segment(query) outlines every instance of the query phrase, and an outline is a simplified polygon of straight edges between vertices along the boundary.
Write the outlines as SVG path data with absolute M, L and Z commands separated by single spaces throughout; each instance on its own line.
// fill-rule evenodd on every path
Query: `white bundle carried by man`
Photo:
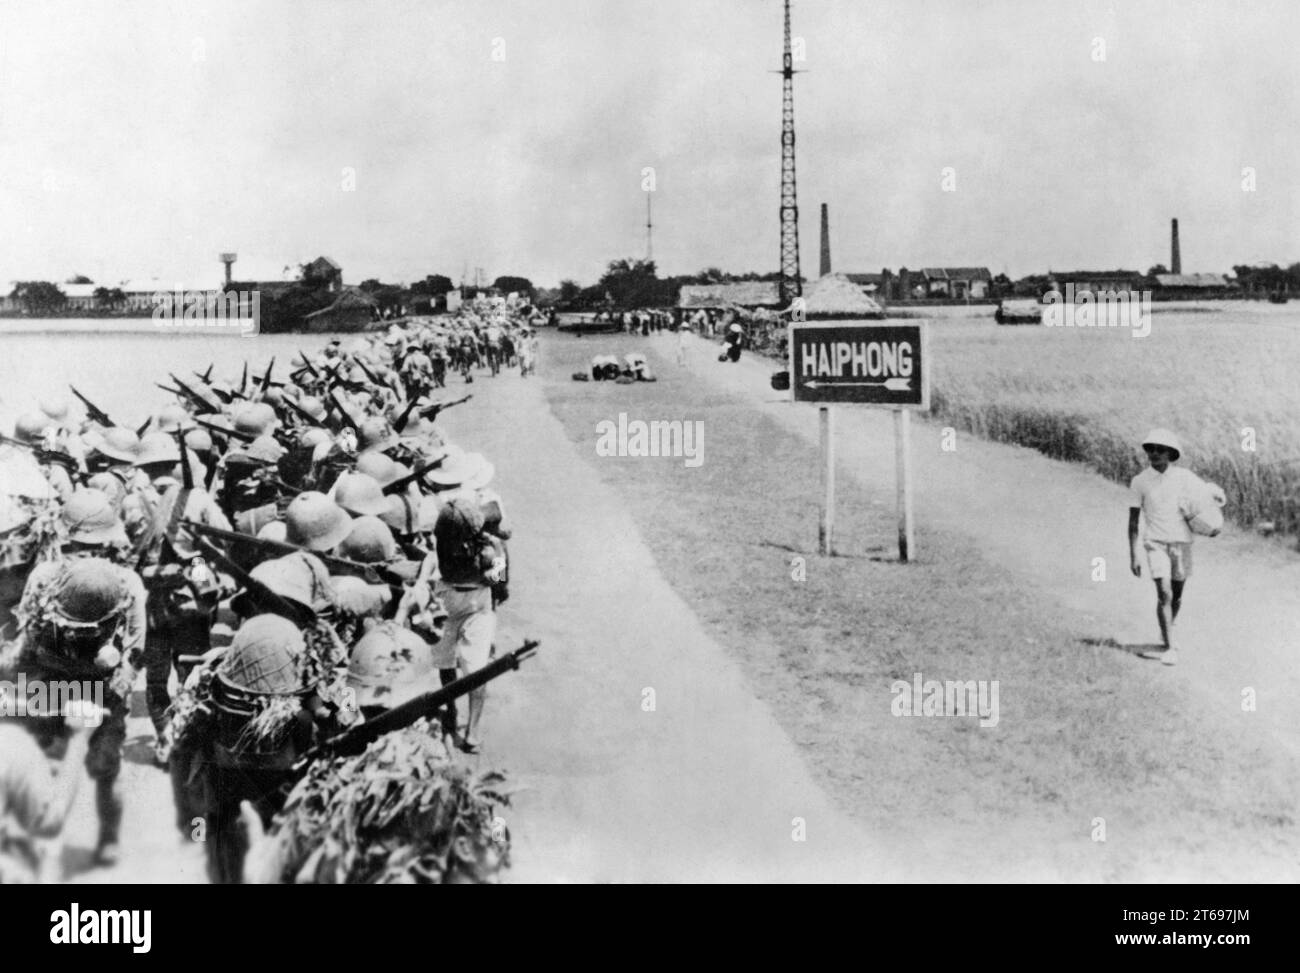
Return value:
M 1190 529 L 1198 535 L 1213 536 L 1220 532 L 1224 523 L 1223 508 L 1226 504 L 1226 495 L 1223 489 L 1216 484 L 1195 477 L 1195 482 L 1189 484 L 1186 494 L 1180 500 L 1180 510 Z

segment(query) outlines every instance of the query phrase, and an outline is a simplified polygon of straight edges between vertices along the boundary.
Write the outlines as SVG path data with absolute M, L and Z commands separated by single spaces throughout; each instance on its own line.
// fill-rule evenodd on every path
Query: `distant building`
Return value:
M 1228 296 L 1238 292 L 1238 287 L 1223 274 L 1201 273 L 1188 274 L 1168 273 L 1154 275 L 1153 296 L 1159 298 L 1183 299 L 1192 298 L 1212 298 Z
M 700 308 L 711 309 L 722 309 L 730 305 L 737 305 L 748 309 L 765 308 L 777 309 L 783 306 L 776 281 L 749 281 L 744 282 L 697 285 L 683 285 L 680 290 L 677 305 L 681 310 L 692 311 Z
M 926 268 L 916 272 L 903 267 L 896 274 L 886 268 L 879 273 L 845 274 L 847 278 L 860 287 L 864 294 L 877 300 L 894 301 L 917 300 L 988 300 L 992 298 L 993 277 L 987 267 Z
M 1113 271 L 1091 271 L 1053 272 L 1051 276 L 1054 288 L 1063 293 L 1067 284 L 1073 284 L 1076 295 L 1085 292 L 1098 293 L 1102 292 L 1125 293 L 1146 289 L 1149 279 L 1138 271 L 1117 270 Z
M 932 298 L 948 298 L 956 300 L 977 299 L 988 298 L 992 276 L 987 268 L 977 267 L 958 267 L 956 268 L 927 268 L 920 271 L 926 286 L 926 296 Z
M 97 286 L 93 283 L 66 283 L 60 286 L 60 290 L 65 294 L 66 300 L 65 307 L 68 313 L 91 311 L 96 310 L 96 302 L 94 294 Z
M 341 266 L 326 256 L 320 256 L 304 266 L 304 279 L 311 279 L 326 282 L 329 290 L 333 292 L 342 292 L 343 287 Z

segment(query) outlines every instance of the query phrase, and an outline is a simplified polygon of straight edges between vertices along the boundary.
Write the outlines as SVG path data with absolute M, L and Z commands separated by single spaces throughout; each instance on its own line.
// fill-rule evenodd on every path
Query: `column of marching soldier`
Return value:
M 280 379 L 274 362 L 227 382 L 199 373 L 161 383 L 176 399 L 137 430 L 116 423 L 78 390 L 87 418 L 75 423 L 67 404 L 51 401 L 19 419 L 0 447 L 0 678 L 98 686 L 96 698 L 51 713 L 32 706 L 0 731 L 0 882 L 50 877 L 46 839 L 58 835 L 80 775 L 68 765 L 81 757 L 94 787 L 99 829 L 95 858 L 106 866 L 117 861 L 123 808 L 118 781 L 131 694 L 140 681 L 156 735 L 153 760 L 171 775 L 179 831 L 204 840 L 211 881 L 241 882 L 250 832 L 271 827 L 311 758 L 355 754 L 390 728 L 435 735 L 468 755 L 480 750 L 486 679 L 517 664 L 533 643 L 495 660 L 495 607 L 507 598 L 509 530 L 488 459 L 450 443 L 434 422 L 441 410 L 468 400 L 445 390 L 449 375 L 472 383 L 475 368 L 531 370 L 537 352 L 529 317 L 510 310 L 478 306 L 453 317 L 406 322 L 379 336 L 332 341 L 320 355 L 299 355 Z M 65 751 L 61 772 L 53 775 L 43 756 Z M 445 685 L 434 708 L 416 706 Z

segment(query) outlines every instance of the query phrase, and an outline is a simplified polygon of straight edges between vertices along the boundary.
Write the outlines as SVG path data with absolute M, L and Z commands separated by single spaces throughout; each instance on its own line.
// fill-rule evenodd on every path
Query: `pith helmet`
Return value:
M 332 496 L 335 503 L 353 516 L 376 516 L 385 512 L 389 507 L 380 485 L 375 479 L 363 473 L 345 473 L 340 475 L 332 489 Z
M 358 473 L 363 473 L 373 478 L 383 487 L 397 479 L 401 476 L 401 467 L 392 459 L 381 453 L 372 451 L 365 453 L 358 457 L 355 468 Z
M 301 409 L 313 417 L 316 421 L 321 422 L 325 420 L 327 416 L 327 410 L 321 399 L 314 396 L 304 396 L 298 404 Z
M 40 411 L 56 422 L 61 422 L 68 418 L 70 410 L 67 400 L 60 397 L 42 398 L 39 403 Z
M 328 444 L 332 441 L 329 434 L 325 429 L 318 427 L 309 427 L 304 429 L 299 439 L 300 445 L 313 447 L 321 445 L 323 443 Z
M 28 413 L 19 416 L 15 423 L 14 430 L 14 438 L 30 444 L 40 439 L 50 427 L 51 423 L 49 417 L 36 413 Z
M 174 437 L 164 432 L 146 434 L 140 441 L 139 451 L 134 461 L 135 467 L 158 464 L 177 464 L 181 461 L 180 449 Z
M 285 513 L 287 542 L 316 551 L 326 551 L 335 547 L 345 539 L 351 529 L 351 517 L 324 494 L 316 491 L 308 491 L 298 495 L 289 505 Z
M 1171 431 L 1161 428 L 1157 428 L 1148 433 L 1141 446 L 1156 445 L 1162 446 L 1173 451 L 1175 461 L 1181 455 L 1182 449 L 1178 437 Z
M 102 472 L 93 475 L 86 482 L 86 488 L 90 491 L 99 491 L 106 495 L 114 509 L 119 511 L 126 496 L 126 488 L 123 482 L 116 476 L 109 472 Z M 66 506 L 64 512 L 66 518 Z
M 184 442 L 188 448 L 196 453 L 203 454 L 212 453 L 214 446 L 211 435 L 205 429 L 197 428 L 187 432 L 184 437 Z
M 158 413 L 155 424 L 159 432 L 172 433 L 184 426 L 189 425 L 189 414 L 181 405 L 173 403 L 166 406 Z
M 368 632 L 352 650 L 347 679 L 348 685 L 356 692 L 356 702 L 359 707 L 378 706 L 390 708 L 437 687 L 438 680 L 433 651 L 427 643 L 415 633 L 392 622 L 385 622 Z
M 361 424 L 358 435 L 358 449 L 362 452 L 373 450 L 382 450 L 390 448 L 399 444 L 400 440 L 383 418 L 373 417 L 366 420 Z
M 273 408 L 265 403 L 248 403 L 234 414 L 234 428 L 238 432 L 255 436 L 261 436 L 270 432 L 274 429 L 277 423 L 277 418 Z
M 295 624 L 279 616 L 266 614 L 251 617 L 237 630 L 230 647 L 218 665 L 217 675 L 229 685 L 244 692 L 271 695 L 291 695 L 303 690 L 303 680 L 299 662 L 305 651 L 304 637 Z
M 339 555 L 366 564 L 385 563 L 396 556 L 396 543 L 390 530 L 384 522 L 375 516 L 362 516 L 353 522 L 352 530 L 339 547 Z
M 93 624 L 103 622 L 122 608 L 126 601 L 127 594 L 125 585 L 115 566 L 109 561 L 98 558 L 79 558 L 71 561 L 62 576 L 61 583 L 55 595 L 54 612 L 63 618 L 74 623 Z
M 128 540 L 124 527 L 108 494 L 96 489 L 85 489 L 74 492 L 65 504 L 61 513 L 61 519 L 68 531 L 70 540 L 90 544 L 126 544 Z
M 132 463 L 136 460 L 140 446 L 140 439 L 133 430 L 123 427 L 112 427 L 100 433 L 93 434 L 87 438 L 87 445 L 92 449 L 110 458 L 125 463 Z

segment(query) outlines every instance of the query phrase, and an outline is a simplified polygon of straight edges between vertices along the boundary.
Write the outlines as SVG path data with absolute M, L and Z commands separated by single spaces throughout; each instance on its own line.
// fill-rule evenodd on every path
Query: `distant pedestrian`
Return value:
M 1156 659 L 1167 665 L 1176 665 L 1178 648 L 1174 626 L 1181 608 L 1184 586 L 1191 573 L 1193 532 L 1186 517 L 1189 499 L 1206 491 L 1209 486 L 1187 468 L 1174 466 L 1182 452 L 1178 438 L 1166 429 L 1154 429 L 1141 443 L 1151 465 L 1131 480 L 1131 502 L 1128 529 L 1132 574 L 1141 578 L 1140 539 L 1157 595 L 1157 617 L 1163 645 L 1162 649 L 1143 652 L 1141 657 Z M 1218 529 L 1206 532 L 1213 537 Z
M 743 340 L 743 328 L 737 323 L 731 323 L 724 339 L 726 346 L 725 358 L 731 362 L 738 362 L 740 358 Z

